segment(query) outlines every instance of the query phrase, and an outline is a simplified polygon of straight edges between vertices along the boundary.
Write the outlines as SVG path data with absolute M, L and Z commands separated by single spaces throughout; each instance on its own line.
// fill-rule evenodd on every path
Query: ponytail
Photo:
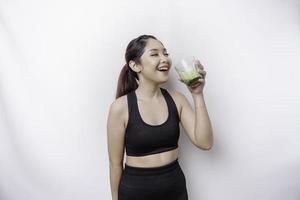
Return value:
M 125 56 L 126 63 L 123 67 L 121 71 L 119 76 L 116 95 L 116 99 L 138 88 L 138 84 L 137 80 L 139 80 L 139 79 L 136 72 L 135 72 L 130 68 L 128 64 L 131 60 L 137 62 L 135 63 L 140 63 L 140 59 L 143 53 L 144 53 L 144 49 L 149 38 L 155 39 L 157 40 L 154 36 L 150 35 L 142 35 L 138 37 L 132 40 L 131 40 L 127 46 Z
M 116 99 L 136 89 L 137 89 L 138 85 L 138 81 L 137 83 L 138 78 L 137 74 L 126 64 L 125 64 L 122 69 L 119 76 L 117 88 Z

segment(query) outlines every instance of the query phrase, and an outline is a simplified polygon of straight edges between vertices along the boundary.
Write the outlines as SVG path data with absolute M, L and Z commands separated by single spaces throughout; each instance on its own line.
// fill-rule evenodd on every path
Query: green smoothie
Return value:
M 183 71 L 179 72 L 179 75 L 181 79 L 186 85 L 190 86 L 194 84 L 201 78 L 203 77 L 198 73 L 196 69 L 189 71 Z

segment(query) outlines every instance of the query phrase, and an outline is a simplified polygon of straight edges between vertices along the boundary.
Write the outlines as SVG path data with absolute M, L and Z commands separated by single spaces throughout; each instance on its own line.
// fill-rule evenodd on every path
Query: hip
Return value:
M 184 173 L 181 168 L 177 158 L 176 160 L 166 165 L 161 166 L 157 167 L 145 168 L 135 167 L 129 166 L 125 164 L 125 168 L 123 169 L 120 181 L 119 188 L 119 195 L 120 199 L 134 199 L 143 196 L 143 199 L 182 199 L 186 200 L 187 196 L 186 181 Z

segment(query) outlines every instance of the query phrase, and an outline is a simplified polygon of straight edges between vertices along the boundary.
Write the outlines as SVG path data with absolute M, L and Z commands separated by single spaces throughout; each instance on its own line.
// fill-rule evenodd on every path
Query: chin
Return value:
M 163 81 L 160 83 L 164 83 L 168 82 L 168 78 Z

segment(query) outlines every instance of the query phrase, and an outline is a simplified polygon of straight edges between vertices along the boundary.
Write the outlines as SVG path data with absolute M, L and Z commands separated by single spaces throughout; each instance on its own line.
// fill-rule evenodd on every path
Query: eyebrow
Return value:
M 157 48 L 148 50 L 149 51 L 159 51 L 159 49 L 155 49 Z M 166 48 L 163 48 L 163 51 L 167 51 Z

